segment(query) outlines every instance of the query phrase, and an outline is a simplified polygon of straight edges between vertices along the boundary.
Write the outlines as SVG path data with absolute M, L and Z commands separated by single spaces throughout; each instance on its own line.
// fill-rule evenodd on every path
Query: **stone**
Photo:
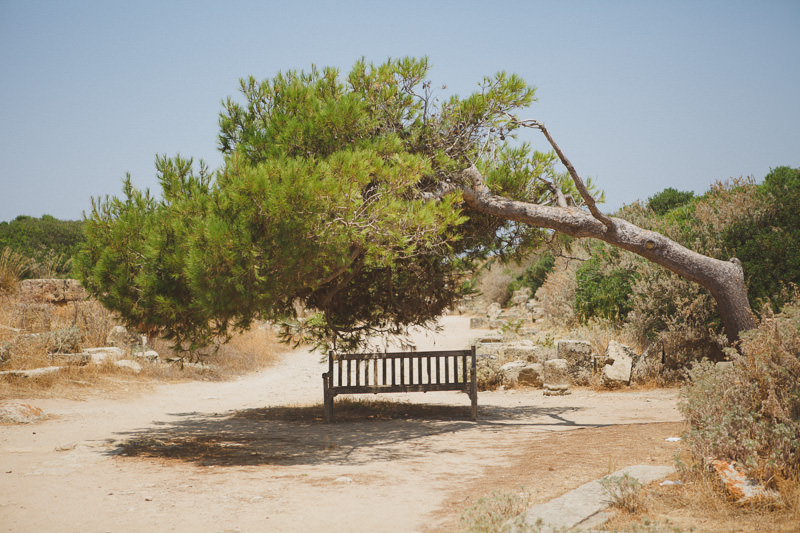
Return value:
M 488 319 L 485 317 L 470 317 L 470 329 L 489 329 L 488 323 Z
M 747 503 L 755 501 L 776 500 L 780 498 L 778 493 L 769 490 L 750 479 L 737 469 L 735 464 L 725 461 L 712 458 L 709 462 L 712 467 L 730 495 L 739 503 Z
M 603 380 L 606 385 L 612 385 L 616 386 L 630 383 L 633 359 L 635 355 L 630 347 L 623 345 L 616 341 L 610 341 L 607 348 L 605 356 L 605 365 L 603 366 L 602 373 Z
M 24 424 L 36 422 L 43 419 L 47 416 L 41 408 L 25 403 L 7 403 L 0 406 L 0 423 L 9 423 Z
M 531 294 L 530 288 L 526 287 L 522 287 L 516 290 L 512 295 L 510 300 L 513 305 L 518 306 L 524 306 L 529 301 Z
M 137 350 L 135 349 L 131 352 L 133 357 L 137 359 L 141 359 L 152 363 L 158 361 L 160 357 L 159 353 L 154 350 Z
M 503 383 L 505 384 L 512 385 L 517 383 L 520 370 L 528 365 L 527 361 L 516 360 L 504 364 L 500 367 L 500 371 L 503 377 Z
M 543 386 L 544 382 L 544 365 L 541 363 L 528 363 L 526 366 L 519 370 L 518 377 L 518 382 L 521 384 L 538 388 Z
M 141 372 L 142 368 L 141 364 L 136 361 L 127 359 L 119 360 L 114 362 L 114 365 L 120 368 L 125 368 L 130 370 L 137 374 Z
M 477 339 L 477 342 L 481 344 L 496 343 L 502 343 L 502 338 L 499 334 L 495 333 L 488 333 L 483 335 Z
M 0 375 L 6 375 L 18 377 L 30 378 L 43 376 L 61 371 L 65 367 L 57 366 L 50 366 L 48 367 L 43 367 L 27 370 L 16 370 L 0 371 Z
M 502 312 L 502 308 L 499 303 L 493 302 L 488 306 L 487 311 L 487 315 L 491 320 L 495 320 Z
M 583 385 L 587 384 L 595 371 L 595 362 L 592 352 L 591 344 L 587 341 L 577 340 L 562 339 L 556 341 L 557 358 L 566 360 L 568 365 L 568 371 L 571 380 L 574 384 Z
M 496 359 L 501 355 L 502 344 L 498 343 L 476 343 L 475 346 L 478 357 L 485 356 L 490 356 Z
M 541 362 L 538 357 L 539 353 L 534 345 L 531 341 L 524 340 L 516 342 L 502 344 L 502 353 L 505 359 L 529 361 L 534 362 Z
M 29 279 L 20 281 L 19 288 L 20 300 L 28 302 L 35 302 L 55 304 L 63 304 L 75 301 L 83 301 L 89 296 L 78 280 L 70 279 Z
M 112 328 L 107 337 L 106 342 L 107 346 L 114 346 L 126 350 L 133 346 L 141 344 L 141 340 L 138 336 L 131 333 L 124 326 L 118 325 Z
M 84 352 L 78 353 L 61 353 L 53 354 L 53 358 L 62 361 L 68 365 L 79 366 L 83 366 L 89 363 L 90 358 L 88 353 Z
M 89 348 L 84 350 L 89 356 L 89 361 L 94 364 L 100 364 L 107 360 L 115 360 L 122 359 L 123 355 L 123 351 L 117 347 L 99 347 L 97 348 Z
M 551 359 L 544 362 L 544 387 L 546 395 L 561 394 L 569 394 L 570 378 L 567 359 Z

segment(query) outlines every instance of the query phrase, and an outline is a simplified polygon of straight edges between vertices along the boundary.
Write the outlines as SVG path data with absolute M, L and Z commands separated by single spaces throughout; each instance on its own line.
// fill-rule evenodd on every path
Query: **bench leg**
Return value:
M 324 403 L 324 418 L 326 423 L 332 422 L 333 416 L 333 403 L 334 399 L 329 389 L 328 374 L 326 373 L 322 375 L 323 379 Z

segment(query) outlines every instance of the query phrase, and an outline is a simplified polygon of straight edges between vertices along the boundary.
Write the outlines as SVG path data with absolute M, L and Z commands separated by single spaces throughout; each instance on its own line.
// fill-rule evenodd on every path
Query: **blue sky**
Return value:
M 582 175 L 592 177 L 607 194 L 607 211 L 670 187 L 703 192 L 716 180 L 752 175 L 760 179 L 775 165 L 800 166 L 800 0 L 628 2 L 448 1 L 227 2 L 171 1 L 144 2 L 0 0 L 0 221 L 25 215 L 78 219 L 90 206 L 90 197 L 121 193 L 121 178 L 129 171 L 136 186 L 158 191 L 153 162 L 156 154 L 194 156 L 215 167 L 222 161 L 216 149 L 217 120 L 221 99 L 236 95 L 240 76 L 266 78 L 286 69 L 331 65 L 346 70 L 361 56 L 378 63 L 389 57 L 427 55 L 433 65 L 430 79 L 461 95 L 474 91 L 482 77 L 503 70 L 517 73 L 537 88 L 538 102 L 519 116 L 543 121 Z M 537 149 L 548 148 L 540 137 L 529 136 Z

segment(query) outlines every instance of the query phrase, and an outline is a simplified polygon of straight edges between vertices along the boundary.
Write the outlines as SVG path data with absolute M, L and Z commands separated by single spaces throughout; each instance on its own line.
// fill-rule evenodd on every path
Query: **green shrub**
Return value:
M 614 248 L 605 246 L 596 248 L 596 254 L 582 265 L 577 271 L 576 276 L 577 285 L 574 303 L 576 315 L 584 322 L 594 317 L 618 320 L 624 320 L 631 308 L 632 302 L 630 298 L 632 284 L 637 277 L 636 270 L 627 265 L 621 264 L 621 252 Z
M 532 295 L 534 295 L 544 282 L 548 274 L 553 270 L 555 263 L 555 259 L 549 251 L 541 255 L 533 262 L 518 276 L 508 286 L 508 298 L 510 298 L 515 291 L 521 288 L 526 287 L 530 289 Z
M 800 473 L 800 298 L 796 295 L 779 316 L 766 309 L 758 327 L 743 334 L 739 353 L 729 350 L 733 363 L 730 368 L 720 368 L 708 362 L 695 365 L 689 373 L 690 383 L 683 388 L 680 408 L 690 425 L 685 441 L 689 451 L 700 464 L 709 457 L 739 462 L 749 476 L 767 482 L 790 478 Z
M 71 266 L 69 259 L 75 255 L 84 239 L 83 230 L 83 222 L 79 221 L 60 220 L 47 214 L 39 218 L 22 215 L 9 222 L 0 222 L 0 248 L 7 246 L 17 253 L 29 258 L 33 261 L 32 267 L 37 267 L 41 271 L 53 277 L 63 277 L 71 274 Z M 29 275 L 41 275 L 36 269 L 32 269 Z
M 656 214 L 662 216 L 675 209 L 691 202 L 694 197 L 694 193 L 690 191 L 679 191 L 670 187 L 653 196 L 648 199 L 647 206 Z

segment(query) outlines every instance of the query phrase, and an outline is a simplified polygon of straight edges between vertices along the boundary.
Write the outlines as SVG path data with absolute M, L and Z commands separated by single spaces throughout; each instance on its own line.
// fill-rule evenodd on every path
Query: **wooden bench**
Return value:
M 324 386 L 324 409 L 326 422 L 332 422 L 334 399 L 337 395 L 344 394 L 445 391 L 461 391 L 467 393 L 471 400 L 471 420 L 477 419 L 477 407 L 476 354 L 474 348 L 467 350 L 383 353 L 336 354 L 331 350 L 328 359 L 328 371 L 322 375 Z

